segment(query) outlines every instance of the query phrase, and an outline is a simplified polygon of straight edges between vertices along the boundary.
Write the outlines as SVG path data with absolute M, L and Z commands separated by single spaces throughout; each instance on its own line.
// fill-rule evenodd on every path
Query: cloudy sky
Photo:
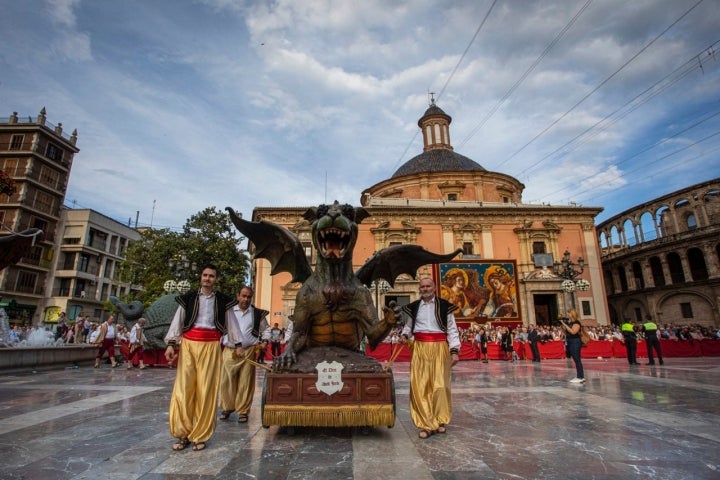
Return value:
M 720 175 L 720 2 L 716 0 L 407 0 L 286 0 L 264 1 L 236 0 L 0 0 L 0 116 L 35 116 L 45 106 L 50 124 L 62 123 L 66 133 L 78 129 L 78 146 L 66 199 L 69 207 L 92 208 L 125 224 L 139 212 L 139 224 L 179 229 L 192 214 L 210 206 L 232 206 L 249 218 L 255 206 L 310 206 L 335 200 L 359 205 L 361 191 L 388 178 L 405 162 L 423 151 L 417 122 L 428 106 L 430 91 L 441 108 L 452 117 L 451 138 L 455 150 L 490 170 L 512 175 L 527 185 L 522 199 L 527 203 L 579 204 L 604 207 L 598 222 L 646 200 Z

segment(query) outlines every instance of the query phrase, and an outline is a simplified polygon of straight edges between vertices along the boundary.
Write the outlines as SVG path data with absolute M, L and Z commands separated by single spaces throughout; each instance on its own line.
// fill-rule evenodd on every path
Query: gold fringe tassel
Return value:
M 393 405 L 386 404 L 380 405 L 315 406 L 299 405 L 264 405 L 262 424 L 268 426 L 272 425 L 283 426 L 317 426 L 322 427 L 383 426 L 394 427 L 395 417 Z

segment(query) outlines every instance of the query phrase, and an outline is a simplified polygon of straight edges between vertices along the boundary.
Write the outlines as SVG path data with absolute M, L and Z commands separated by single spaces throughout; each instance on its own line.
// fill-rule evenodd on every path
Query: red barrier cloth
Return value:
M 720 356 L 720 340 L 708 339 L 700 341 L 702 356 L 714 356 L 712 357 Z
M 581 358 L 613 358 L 613 343 L 616 343 L 611 341 L 601 340 L 595 341 L 591 340 L 585 347 L 581 348 Z
M 702 340 L 685 341 L 661 340 L 661 347 L 664 358 L 677 357 L 720 356 L 720 340 L 706 339 Z M 586 346 L 581 349 L 582 358 L 626 358 L 626 351 L 624 343 L 619 341 L 592 341 Z M 538 344 L 542 359 L 565 359 L 565 345 L 563 341 L 551 341 Z M 393 348 L 398 344 L 381 343 L 373 350 L 366 348 L 367 355 L 381 362 L 389 360 Z M 163 350 L 144 350 L 144 361 L 146 365 L 167 366 Z M 472 361 L 477 360 L 477 349 L 472 348 L 472 342 L 463 342 L 460 351 L 460 361 Z M 488 356 L 490 360 L 504 360 L 505 358 L 499 344 L 488 343 Z M 515 349 L 521 359 L 523 350 L 527 361 L 532 358 L 529 345 L 519 342 L 515 342 Z M 403 345 L 395 362 L 409 362 L 411 358 L 411 353 L 407 345 Z M 638 341 L 637 358 L 647 358 L 646 345 L 644 341 Z M 266 358 L 270 358 L 270 346 L 266 352 Z
M 660 340 L 660 346 L 663 357 L 697 357 L 702 356 L 701 344 L 705 340 Z

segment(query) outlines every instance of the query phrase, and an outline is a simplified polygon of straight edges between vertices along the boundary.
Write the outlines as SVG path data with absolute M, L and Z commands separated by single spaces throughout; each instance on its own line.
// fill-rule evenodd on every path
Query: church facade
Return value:
M 415 278 L 402 274 L 393 285 L 380 281 L 369 287 L 378 308 L 392 300 L 403 305 L 418 299 L 419 278 L 433 276 L 440 294 L 461 306 L 458 323 L 496 323 L 549 325 L 571 308 L 578 311 L 583 322 L 589 325 L 608 325 L 609 317 L 602 275 L 600 249 L 594 223 L 602 208 L 594 207 L 522 204 L 523 184 L 509 175 L 488 171 L 476 162 L 455 152 L 450 141 L 450 117 L 433 102 L 418 122 L 424 141 L 423 152 L 403 164 L 387 179 L 367 188 L 361 193 L 360 205 L 371 214 L 359 224 L 359 232 L 352 264 L 357 271 L 375 252 L 392 245 L 415 244 L 436 253 L 448 253 L 458 249 L 463 251 L 449 264 L 421 266 Z M 252 282 L 256 290 L 255 304 L 271 311 L 272 321 L 284 324 L 293 312 L 296 292 L 301 285 L 291 283 L 289 274 L 270 275 L 270 264 L 261 258 L 253 261 Z M 251 221 L 265 220 L 286 227 L 300 237 L 312 265 L 316 254 L 313 248 L 309 223 L 302 217 L 308 207 L 255 207 Z

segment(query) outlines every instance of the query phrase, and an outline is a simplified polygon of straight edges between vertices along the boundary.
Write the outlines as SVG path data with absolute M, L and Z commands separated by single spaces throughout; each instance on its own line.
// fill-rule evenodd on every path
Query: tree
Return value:
M 143 286 L 139 299 L 147 305 L 165 293 L 164 285 L 167 280 L 189 280 L 192 289 L 199 288 L 199 271 L 205 263 L 213 263 L 219 270 L 221 275 L 216 289 L 232 295 L 238 288 L 246 283 L 248 277 L 249 259 L 239 247 L 243 239 L 232 224 L 227 213 L 211 206 L 189 218 L 183 228 L 182 233 L 174 232 L 167 229 L 146 229 L 140 232 L 142 238 L 128 246 L 126 257 L 119 267 L 119 274 L 122 281 Z M 182 262 L 183 256 L 187 261 L 188 268 L 181 270 L 170 266 L 169 261 Z M 120 299 L 124 301 L 135 299 Z

